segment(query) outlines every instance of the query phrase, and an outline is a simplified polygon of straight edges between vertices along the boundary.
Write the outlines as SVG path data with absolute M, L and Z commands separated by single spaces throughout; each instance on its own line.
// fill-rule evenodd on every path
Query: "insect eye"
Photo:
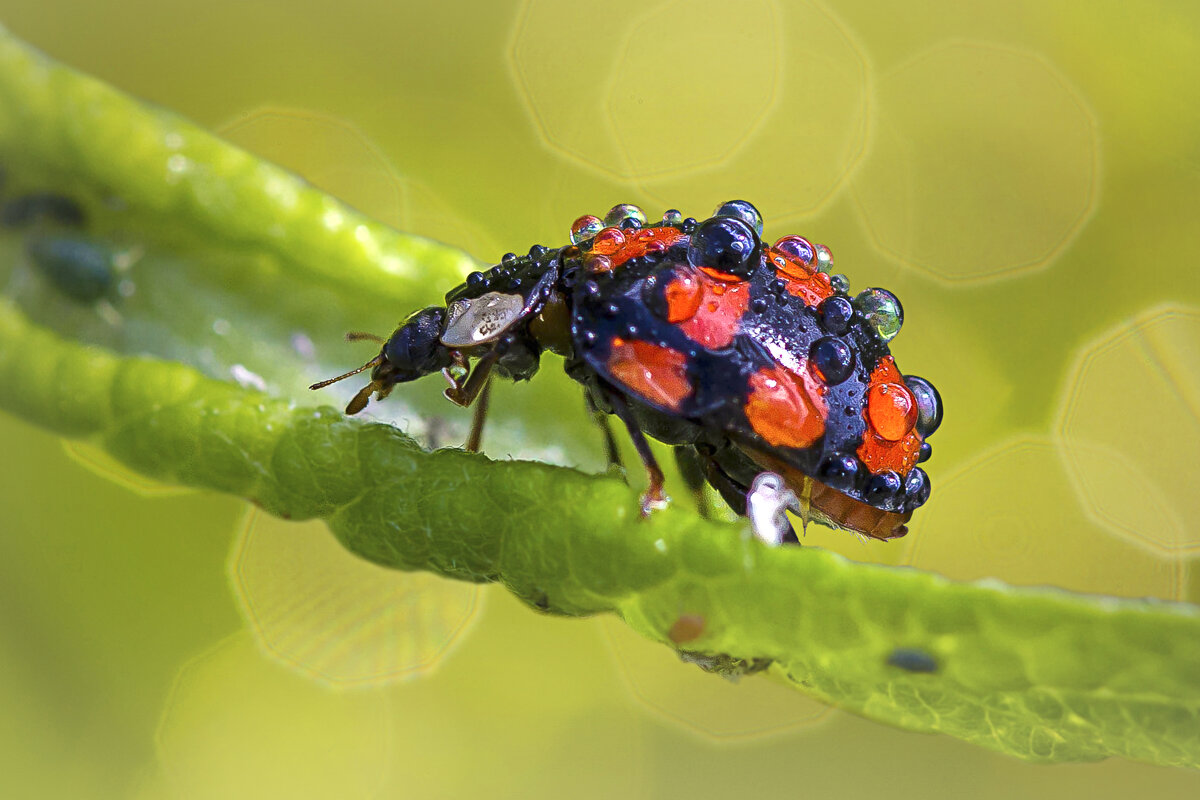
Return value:
M 456 300 L 448 306 L 445 328 L 440 337 L 442 344 L 448 347 L 468 347 L 493 341 L 505 333 L 523 317 L 524 299 L 519 295 L 490 292 L 477 298 Z

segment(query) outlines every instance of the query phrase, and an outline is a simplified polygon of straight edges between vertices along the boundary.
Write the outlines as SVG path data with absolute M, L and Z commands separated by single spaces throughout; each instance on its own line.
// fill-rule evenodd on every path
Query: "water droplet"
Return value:
M 829 248 L 821 244 L 814 245 L 816 252 L 816 271 L 827 274 L 831 272 L 833 265 L 833 257 Z
M 872 477 L 869 482 L 865 494 L 865 498 L 872 506 L 887 508 L 893 505 L 897 496 L 903 488 L 903 483 L 899 475 L 895 471 L 887 470 Z
M 591 214 L 581 216 L 572 223 L 570 231 L 570 239 L 573 244 L 579 244 L 591 238 L 601 231 L 604 227 L 603 221 L 599 218 Z
M 720 204 L 713 213 L 714 217 L 722 216 L 740 219 L 753 229 L 760 237 L 763 230 L 763 219 L 757 208 L 747 201 L 741 200 L 733 200 Z
M 833 454 L 822 462 L 818 470 L 817 477 L 825 484 L 831 488 L 843 491 L 853 489 L 858 479 L 861 469 L 859 460 L 852 454 Z
M 861 293 L 854 299 L 854 304 L 870 328 L 885 342 L 890 342 L 900 332 L 903 322 L 903 309 L 898 299 L 891 293 L 881 288 L 868 288 Z
M 938 428 L 942 421 L 942 402 L 939 394 L 934 386 L 926 379 L 913 375 L 908 375 L 904 377 L 905 383 L 916 399 L 917 415 L 916 427 L 918 432 L 924 438 L 931 436 Z
M 849 329 L 853 314 L 853 306 L 847 298 L 839 296 L 832 296 L 824 300 L 819 308 L 822 327 L 828 332 L 835 335 L 842 335 Z
M 915 508 L 925 503 L 931 493 L 931 486 L 927 475 L 922 468 L 913 468 L 904 479 L 904 491 L 910 508 Z
M 813 268 L 816 251 L 813 244 L 803 237 L 796 235 L 782 237 L 774 243 L 774 248 L 797 260 L 809 268 Z
M 912 431 L 917 421 L 917 404 L 912 392 L 904 384 L 892 383 L 872 384 L 868 392 L 867 401 L 867 417 L 873 431 L 882 439 L 893 442 L 900 441 Z
M 842 274 L 830 275 L 830 286 L 834 293 L 840 295 L 847 295 L 849 288 L 849 282 L 847 277 Z
M 626 239 L 624 234 L 620 229 L 613 227 L 607 227 L 596 233 L 592 246 L 592 253 L 605 256 L 614 254 L 626 245 Z
M 585 263 L 588 269 L 593 273 L 608 272 L 612 270 L 612 261 L 608 256 L 591 254 L 587 258 Z
M 632 204 L 618 204 L 608 211 L 603 221 L 606 227 L 612 227 L 621 228 L 627 220 L 635 220 L 637 224 L 632 227 L 640 227 L 645 224 L 646 218 L 644 212 L 640 207 Z
M 830 337 L 825 337 L 815 341 L 809 350 L 809 358 L 819 371 L 826 384 L 837 385 L 845 381 L 852 373 L 855 360 L 854 351 L 842 340 Z
M 682 213 L 675 209 L 665 211 L 662 217 L 662 224 L 665 226 L 678 227 L 682 224 L 683 218 Z
M 692 236 L 688 250 L 688 261 L 696 267 L 705 267 L 741 278 L 747 278 L 752 274 L 758 253 L 757 237 L 748 225 L 739 219 L 728 217 L 713 217 L 701 224 Z

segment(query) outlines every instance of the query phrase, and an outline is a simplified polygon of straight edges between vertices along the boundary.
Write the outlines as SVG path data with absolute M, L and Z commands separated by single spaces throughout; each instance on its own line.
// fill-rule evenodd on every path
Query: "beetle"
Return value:
M 355 333 L 347 338 L 379 340 L 381 351 L 360 368 L 311 386 L 315 390 L 370 369 L 370 379 L 345 408 L 353 415 L 400 384 L 440 371 L 448 381 L 447 398 L 463 407 L 477 404 L 467 449 L 478 449 L 486 410 L 487 388 L 493 375 L 518 381 L 533 377 L 546 350 L 563 356 L 566 373 L 583 386 L 586 402 L 604 432 L 610 462 L 620 463 L 607 419 L 613 415 L 623 423 L 647 473 L 648 487 L 640 499 L 643 516 L 667 504 L 663 476 L 646 436 L 673 446 L 686 480 L 698 492 L 707 481 L 738 514 L 745 515 L 751 486 L 771 486 L 773 502 L 799 506 L 809 519 L 883 541 L 905 535 L 911 514 L 930 497 L 930 479 L 919 465 L 932 455 L 927 440 L 942 423 L 942 400 L 930 381 L 899 372 L 887 346 L 903 325 L 903 306 L 889 291 L 871 287 L 851 297 L 846 277 L 833 274 L 830 249 L 799 236 L 786 236 L 769 245 L 762 239 L 763 219 L 753 204 L 737 199 L 722 204 L 703 222 L 669 209 L 658 223 L 648 224 L 640 207 L 617 204 L 602 218 L 585 214 L 572 224 L 569 245 L 551 249 L 537 244 L 521 257 L 510 253 L 486 272 L 473 272 L 438 305 L 414 312 L 388 339 Z M 754 483 L 761 473 L 776 473 L 788 493 L 780 501 L 777 483 Z M 788 540 L 796 536 L 784 521 Z

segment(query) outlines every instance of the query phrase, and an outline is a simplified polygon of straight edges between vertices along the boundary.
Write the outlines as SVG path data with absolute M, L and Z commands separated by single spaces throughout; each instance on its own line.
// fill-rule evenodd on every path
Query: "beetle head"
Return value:
M 442 344 L 439 339 L 446 311 L 443 307 L 429 307 L 413 314 L 384 342 L 379 354 L 360 367 L 347 373 L 312 385 L 310 389 L 319 389 L 367 370 L 371 370 L 371 380 L 346 406 L 347 414 L 355 414 L 365 408 L 372 394 L 378 399 L 385 398 L 395 384 L 414 380 L 449 366 L 452 360 L 451 349 Z M 367 338 L 360 335 L 351 335 L 350 338 Z

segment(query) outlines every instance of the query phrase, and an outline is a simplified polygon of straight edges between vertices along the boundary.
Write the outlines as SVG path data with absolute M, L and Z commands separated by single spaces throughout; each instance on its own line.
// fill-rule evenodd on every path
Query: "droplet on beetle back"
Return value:
M 752 229 L 740 219 L 729 217 L 713 217 L 702 223 L 692 235 L 687 254 L 689 263 L 699 268 L 711 269 L 736 278 L 747 279 L 753 271 L 755 256 L 757 252 L 757 238 Z
M 606 256 L 616 253 L 626 244 L 626 237 L 620 229 L 615 227 L 605 227 L 595 235 L 591 250 L 594 254 Z
M 757 208 L 747 201 L 741 200 L 731 200 L 719 205 L 713 213 L 714 217 L 723 216 L 737 218 L 744 222 L 755 231 L 761 237 L 763 229 L 763 218 Z
M 829 248 L 821 244 L 814 244 L 817 271 L 826 274 L 830 273 L 833 267 L 833 257 Z
M 781 238 L 775 242 L 774 248 L 793 258 L 811 269 L 814 268 L 814 259 L 816 251 L 814 245 L 805 238 L 797 235 L 790 235 Z
M 903 322 L 903 309 L 897 297 L 889 291 L 878 288 L 868 288 L 855 297 L 854 304 L 868 326 L 886 343 L 894 339 L 901 329 Z
M 632 204 L 618 204 L 608 211 L 603 221 L 606 227 L 622 228 L 626 220 L 633 220 L 637 223 L 632 227 L 640 227 L 645 224 L 646 220 L 645 214 L 641 208 Z
M 867 401 L 867 414 L 872 430 L 884 440 L 895 442 L 904 438 L 915 427 L 918 413 L 916 399 L 905 384 L 895 383 L 872 384 L 868 392 Z
M 942 404 L 940 396 L 935 387 L 926 379 L 913 375 L 906 375 L 903 380 L 916 399 L 917 415 L 916 429 L 923 439 L 931 436 L 940 426 L 942 419 Z
M 815 341 L 810 348 L 809 355 L 810 361 L 819 371 L 825 382 L 832 385 L 837 385 L 845 381 L 852 373 L 855 360 L 854 352 L 846 343 L 839 339 L 830 337 L 825 337 Z
M 571 242 L 574 244 L 579 244 L 593 237 L 601 231 L 604 227 L 603 221 L 599 218 L 591 214 L 581 216 L 572 223 L 570 233 Z

